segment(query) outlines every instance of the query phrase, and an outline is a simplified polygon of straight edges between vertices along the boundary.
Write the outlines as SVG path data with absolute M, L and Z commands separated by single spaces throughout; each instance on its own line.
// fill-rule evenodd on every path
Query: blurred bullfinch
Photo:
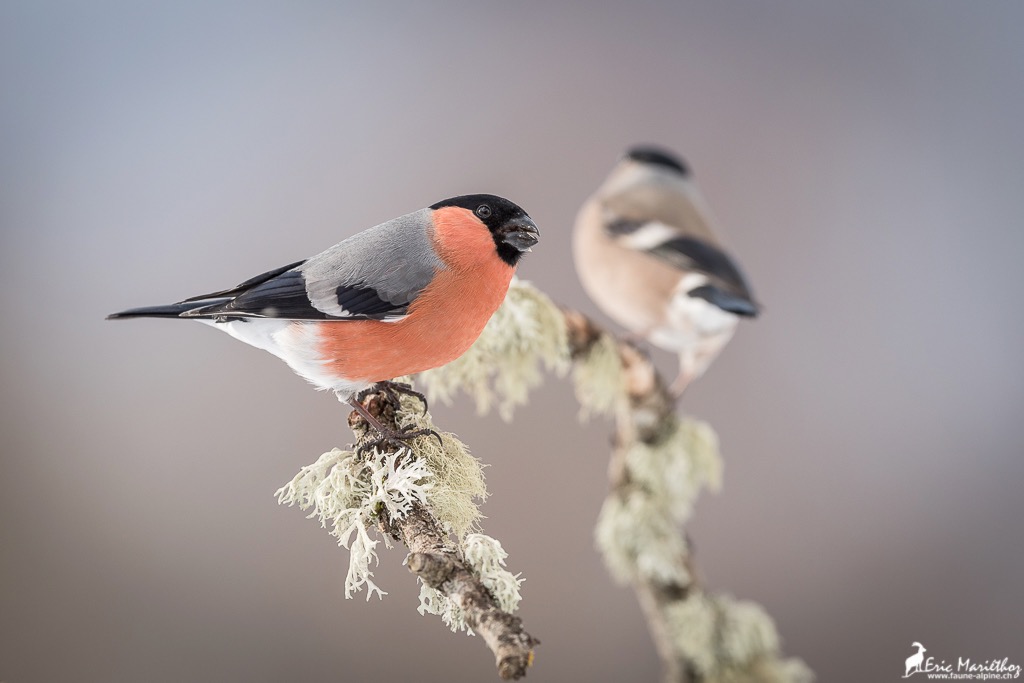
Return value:
M 108 319 L 151 317 L 196 320 L 223 331 L 241 341 L 274 354 L 317 388 L 332 390 L 386 437 L 410 437 L 384 429 L 354 398 L 379 382 L 441 366 L 459 357 L 471 346 L 504 298 L 519 259 L 539 240 L 539 230 L 531 218 L 515 203 L 491 194 L 457 196 L 367 229 L 310 258 L 257 275 L 235 287 L 165 305 L 132 309 L 110 315 Z
M 712 231 L 708 211 L 686 164 L 668 151 L 648 146 L 629 149 L 594 195 L 585 202 L 577 217 L 574 233 L 574 255 L 577 272 L 588 294 L 607 315 L 642 339 L 680 355 L 680 374 L 670 389 L 678 396 L 705 370 L 729 340 L 740 317 L 754 317 L 759 312 L 751 291 L 739 268 L 719 244 Z

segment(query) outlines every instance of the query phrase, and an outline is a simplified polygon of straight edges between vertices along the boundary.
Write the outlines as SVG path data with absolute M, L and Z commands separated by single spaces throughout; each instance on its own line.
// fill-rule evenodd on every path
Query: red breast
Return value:
M 346 379 L 376 382 L 441 366 L 461 356 L 474 342 L 505 297 L 514 269 L 497 256 L 492 235 L 470 210 L 458 207 L 445 207 L 434 210 L 432 240 L 435 251 L 447 267 L 439 270 L 432 281 L 410 306 L 406 317 L 396 322 L 384 322 L 371 320 L 327 322 L 319 323 L 319 352 L 333 373 Z

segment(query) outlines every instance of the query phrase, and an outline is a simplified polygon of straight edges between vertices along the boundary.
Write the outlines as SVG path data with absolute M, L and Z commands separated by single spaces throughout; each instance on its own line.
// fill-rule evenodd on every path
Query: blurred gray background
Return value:
M 570 229 L 576 210 L 628 144 L 658 141 L 686 156 L 767 313 L 742 327 L 732 344 L 686 398 L 684 409 L 716 426 L 727 463 L 723 493 L 703 498 L 691 529 L 703 577 L 712 588 L 761 602 L 776 620 L 787 653 L 803 657 L 824 681 L 895 681 L 916 640 L 941 659 L 1024 658 L 1024 458 L 1021 303 L 1024 193 L 1024 4 L 928 2 L 505 3 L 455 2 L 362 8 L 337 2 L 5 3 L 0 4 L 0 387 L 0 679 L 7 683 L 63 681 L 495 681 L 492 659 L 482 644 L 415 612 L 417 590 L 398 549 L 383 554 L 376 580 L 389 594 L 382 603 L 342 599 L 347 556 L 315 522 L 276 504 L 271 493 L 326 449 L 349 442 L 346 413 L 332 397 L 313 391 L 276 359 L 198 325 L 169 321 L 103 322 L 108 312 L 214 290 L 318 251 L 365 227 L 456 194 L 485 190 L 522 203 L 542 227 L 543 240 L 520 272 L 559 300 L 594 314 L 569 265 Z M 609 424 L 578 425 L 568 383 L 552 380 L 510 424 L 476 417 L 468 401 L 434 409 L 438 423 L 459 433 L 489 465 L 485 530 L 503 541 L 513 570 L 526 576 L 522 617 L 543 643 L 529 681 L 656 681 L 658 662 L 633 594 L 610 581 L 592 545 L 592 527 L 604 495 Z M 675 360 L 659 351 L 658 363 L 672 373 Z

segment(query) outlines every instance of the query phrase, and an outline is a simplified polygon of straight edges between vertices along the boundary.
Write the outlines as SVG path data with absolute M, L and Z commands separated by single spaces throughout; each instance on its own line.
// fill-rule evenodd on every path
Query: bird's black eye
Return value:
M 482 219 L 487 219 L 492 215 L 492 211 L 491 207 L 487 204 L 481 204 L 476 208 L 475 212 L 478 217 Z

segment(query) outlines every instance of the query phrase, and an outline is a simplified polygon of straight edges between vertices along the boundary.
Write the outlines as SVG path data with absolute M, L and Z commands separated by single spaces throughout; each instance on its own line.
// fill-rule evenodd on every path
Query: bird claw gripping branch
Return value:
M 380 391 L 386 394 L 388 398 L 396 408 L 400 406 L 400 400 L 397 394 L 402 393 L 413 397 L 419 400 L 423 405 L 423 414 L 426 415 L 429 407 L 427 399 L 424 394 L 413 389 L 410 384 L 388 380 L 379 382 L 374 386 L 359 392 L 356 396 L 356 401 L 362 401 L 371 393 L 375 391 Z
M 441 437 L 435 430 L 428 428 L 417 429 L 412 427 L 393 429 L 382 423 L 373 413 L 375 411 L 379 413 L 386 409 L 383 403 L 387 403 L 391 410 L 399 410 L 401 406 L 396 391 L 422 397 L 423 396 L 406 385 L 388 382 L 379 384 L 393 384 L 403 388 L 398 390 L 393 386 L 379 386 L 362 392 L 349 403 L 360 417 L 378 434 L 377 438 L 368 439 L 358 446 L 356 454 L 363 455 L 375 448 L 388 444 L 400 448 L 407 447 L 410 440 L 423 436 L 432 435 L 438 440 L 439 445 L 444 445 Z

